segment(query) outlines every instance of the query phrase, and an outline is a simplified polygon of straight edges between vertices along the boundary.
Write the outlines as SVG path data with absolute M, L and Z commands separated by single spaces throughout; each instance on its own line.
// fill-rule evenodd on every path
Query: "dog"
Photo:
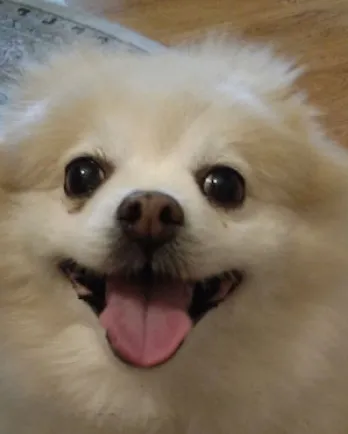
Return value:
M 0 174 L 0 280 L 0 433 L 5 434 L 214 434 L 346 434 L 348 430 L 347 400 L 348 388 L 348 159 L 346 150 L 332 141 L 321 124 L 320 115 L 297 85 L 301 70 L 268 48 L 242 42 L 210 41 L 151 54 L 114 52 L 87 44 L 58 50 L 44 62 L 26 66 L 2 112 Z

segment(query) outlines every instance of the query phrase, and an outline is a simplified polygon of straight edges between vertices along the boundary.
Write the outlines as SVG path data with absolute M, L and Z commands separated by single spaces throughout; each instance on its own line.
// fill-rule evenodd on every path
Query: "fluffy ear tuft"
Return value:
M 20 71 L 15 81 L 7 90 L 9 97 L 9 103 L 0 110 L 2 136 L 7 137 L 22 131 L 28 131 L 28 126 L 33 125 L 42 120 L 49 109 L 54 105 L 58 105 L 68 97 L 78 93 L 77 88 L 80 83 L 95 81 L 96 74 L 93 65 L 97 68 L 107 60 L 112 54 L 110 48 L 101 46 L 94 41 L 86 40 L 56 47 L 52 53 L 43 53 L 42 58 L 36 61 L 24 60 L 19 69 Z M 122 56 L 122 51 L 117 55 Z
M 296 62 L 279 54 L 273 45 L 268 44 L 266 45 L 257 44 L 229 38 L 209 38 L 199 44 L 186 48 L 190 56 L 196 56 L 202 61 L 207 60 L 207 67 L 210 62 L 212 68 L 216 68 L 217 74 L 216 75 L 220 84 L 233 85 L 238 84 L 265 95 L 274 93 L 281 94 L 288 94 L 293 92 L 295 83 L 298 79 L 305 71 L 305 67 L 299 67 Z

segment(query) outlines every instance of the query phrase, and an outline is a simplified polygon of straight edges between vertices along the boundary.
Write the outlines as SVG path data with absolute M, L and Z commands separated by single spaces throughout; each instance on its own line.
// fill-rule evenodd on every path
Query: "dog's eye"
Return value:
M 210 200 L 221 206 L 228 207 L 236 207 L 242 204 L 245 196 L 245 183 L 243 177 L 235 170 L 226 166 L 219 165 L 212 168 L 207 172 L 206 172 L 200 183 L 202 191 L 207 197 Z
M 68 164 L 65 170 L 65 179 L 64 188 L 67 195 L 71 197 L 76 197 L 87 196 L 94 192 L 103 181 L 105 178 L 105 173 L 98 162 L 90 157 L 79 157 Z

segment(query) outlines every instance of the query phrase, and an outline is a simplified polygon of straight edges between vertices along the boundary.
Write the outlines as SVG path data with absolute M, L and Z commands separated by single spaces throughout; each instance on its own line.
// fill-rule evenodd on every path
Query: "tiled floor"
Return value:
M 66 0 L 48 0 L 46 1 L 58 4 L 66 6 L 65 5 L 67 4 Z

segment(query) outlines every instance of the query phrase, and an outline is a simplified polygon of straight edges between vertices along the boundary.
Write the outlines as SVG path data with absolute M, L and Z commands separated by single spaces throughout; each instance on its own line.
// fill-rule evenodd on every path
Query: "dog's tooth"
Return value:
M 92 295 L 92 292 L 87 288 L 79 284 L 76 284 L 75 288 L 76 292 L 79 297 L 83 297 Z

